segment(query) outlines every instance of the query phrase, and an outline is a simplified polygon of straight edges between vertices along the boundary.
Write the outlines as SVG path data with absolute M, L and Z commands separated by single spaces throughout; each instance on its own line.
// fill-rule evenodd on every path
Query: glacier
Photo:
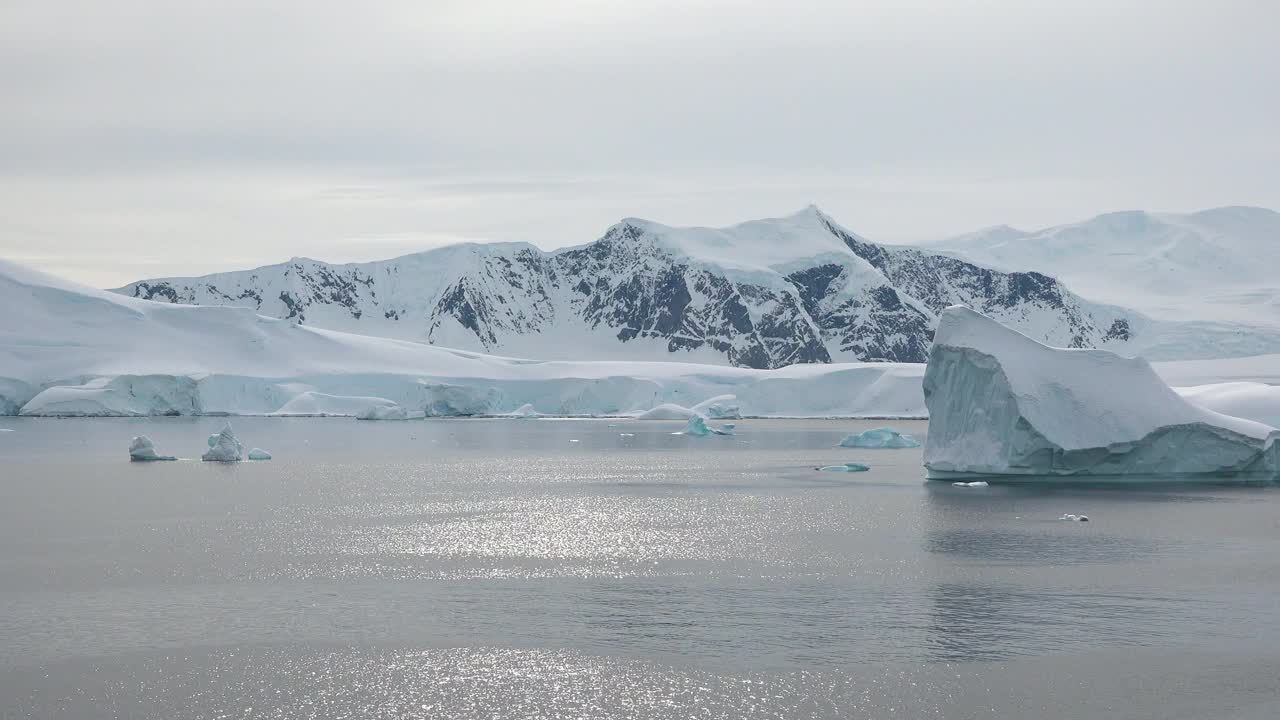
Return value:
M 339 332 L 262 316 L 246 308 L 159 303 L 88 288 L 0 259 L 0 306 L 8 311 L 0 319 L 0 414 L 34 416 L 360 415 L 375 407 L 400 407 L 413 416 L 502 416 L 529 404 L 549 416 L 663 417 L 684 421 L 696 413 L 711 419 L 741 417 L 830 417 L 923 418 L 928 414 L 921 384 L 925 366 L 917 363 L 861 362 L 795 365 L 769 370 L 689 363 L 640 361 L 544 361 L 493 356 L 407 341 Z M 1195 386 L 1232 382 L 1232 388 L 1177 390 L 1204 407 L 1263 421 L 1280 417 L 1280 355 L 1225 360 L 1160 363 L 1155 368 L 1173 384 Z
M 376 404 L 370 406 L 363 410 L 356 413 L 355 417 L 360 420 L 387 421 L 402 421 L 425 418 L 425 412 L 410 410 L 398 405 L 393 404 L 389 405 Z
M 1166 385 L 1144 359 L 1126 358 L 1107 351 L 1051 348 L 968 308 L 954 305 L 943 312 L 923 379 L 923 391 L 931 422 L 924 447 L 924 463 L 932 479 L 971 476 L 1092 476 L 1277 475 L 1280 431 L 1263 423 L 1221 414 L 1193 404 Z
M 148 461 L 175 461 L 177 458 L 173 456 L 157 454 L 154 443 L 151 438 L 145 435 L 132 438 L 129 447 L 129 455 L 131 461 L 147 462 Z

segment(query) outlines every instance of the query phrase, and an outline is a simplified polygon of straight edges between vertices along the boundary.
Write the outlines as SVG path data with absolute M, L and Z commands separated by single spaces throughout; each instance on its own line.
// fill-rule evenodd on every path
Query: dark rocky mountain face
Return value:
M 334 329 L 418 340 L 467 349 L 542 358 L 625 357 L 629 346 L 662 349 L 671 360 L 695 360 L 755 368 L 850 360 L 923 362 L 927 357 L 937 313 L 950 304 L 966 304 L 1040 340 L 1080 348 L 1129 340 L 1128 320 L 1109 316 L 1077 298 L 1052 278 L 1036 273 L 1003 273 L 918 249 L 876 245 L 851 234 L 814 209 L 795 217 L 803 232 L 820 234 L 841 252 L 788 261 L 784 270 L 740 272 L 692 254 L 669 238 L 680 230 L 625 220 L 590 245 L 548 253 L 526 245 L 457 246 L 376 263 L 333 265 L 305 259 L 250 271 L 194 278 L 139 281 L 116 292 L 164 302 L 247 306 L 265 314 Z

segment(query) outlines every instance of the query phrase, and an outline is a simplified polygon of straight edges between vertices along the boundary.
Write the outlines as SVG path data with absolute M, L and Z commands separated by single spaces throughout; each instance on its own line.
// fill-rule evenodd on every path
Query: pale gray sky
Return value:
M 1034 228 L 1119 209 L 1190 210 L 1225 204 L 1280 206 L 1280 1 L 832 1 L 758 2 L 715 0 L 419 0 L 331 3 L 320 0 L 3 0 L 0 4 L 0 255 L 102 287 L 156 275 L 195 274 L 275 262 L 300 254 L 339 262 L 389 257 L 460 239 L 529 241 L 548 248 L 591 241 L 622 216 L 640 216 L 675 224 L 721 224 L 793 211 L 811 202 L 870 238 L 897 243 L 928 240 L 1002 222 Z

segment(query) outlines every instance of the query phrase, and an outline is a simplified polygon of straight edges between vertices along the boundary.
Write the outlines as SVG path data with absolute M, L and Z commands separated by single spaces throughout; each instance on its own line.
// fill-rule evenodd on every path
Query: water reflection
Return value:
M 1104 645 L 1134 646 L 1152 644 L 1168 635 L 1184 632 L 1184 624 L 1214 611 L 1209 605 L 1149 596 L 1028 590 L 982 584 L 956 583 L 937 585 L 931 592 L 932 612 L 926 636 L 931 659 L 948 662 L 1001 660 L 1023 655 L 1042 654 L 1047 647 L 1063 650 Z
M 955 528 L 929 531 L 925 539 L 925 548 L 928 552 L 949 555 L 971 560 L 1039 566 L 1144 561 L 1160 553 L 1178 551 L 1167 544 L 1161 545 L 1146 539 L 1112 534 L 1053 533 L 985 528 Z

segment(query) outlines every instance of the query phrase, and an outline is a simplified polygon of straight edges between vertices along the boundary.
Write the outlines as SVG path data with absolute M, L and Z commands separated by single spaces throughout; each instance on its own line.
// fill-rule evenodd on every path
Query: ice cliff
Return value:
M 1188 402 L 1160 379 L 1147 362 L 1097 350 L 1072 350 L 1047 347 L 966 307 L 954 306 L 943 311 L 922 383 L 930 420 L 923 458 L 931 477 L 970 475 L 1160 476 L 1210 474 L 1276 474 L 1280 458 L 1280 431 L 1260 423 L 1217 413 Z

